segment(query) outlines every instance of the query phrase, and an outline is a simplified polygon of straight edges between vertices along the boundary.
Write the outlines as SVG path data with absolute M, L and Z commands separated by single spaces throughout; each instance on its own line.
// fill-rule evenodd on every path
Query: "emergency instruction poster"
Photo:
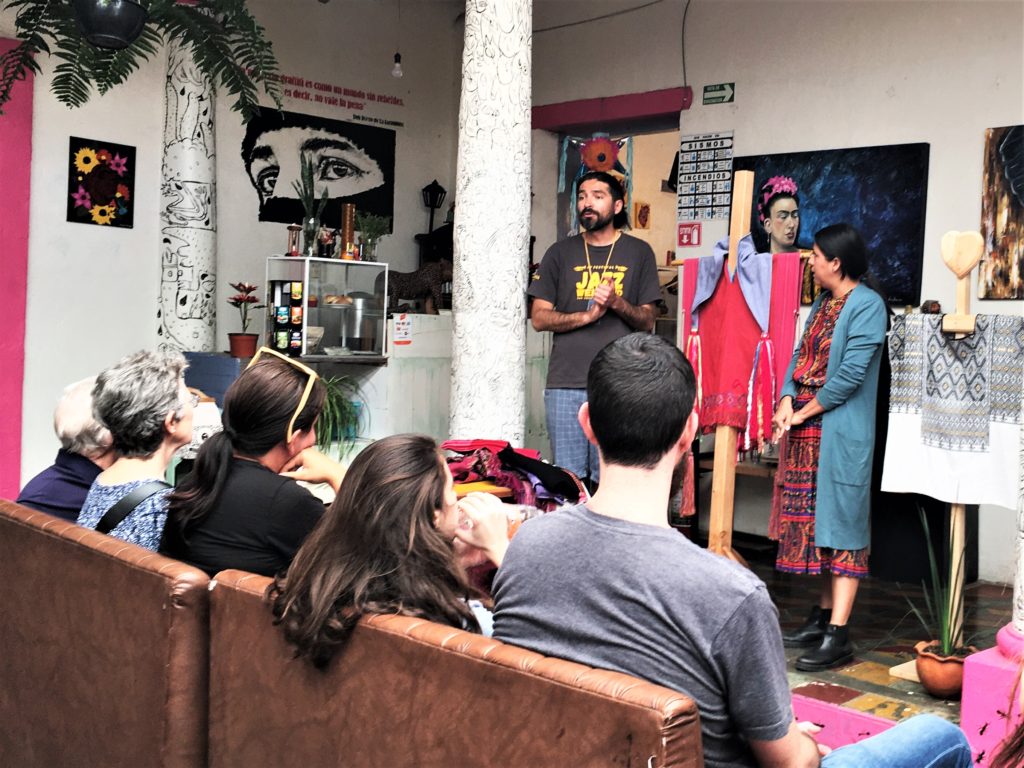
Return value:
M 732 177 L 733 149 L 733 132 L 726 132 L 681 136 L 677 185 L 677 222 L 688 222 L 729 218 Z

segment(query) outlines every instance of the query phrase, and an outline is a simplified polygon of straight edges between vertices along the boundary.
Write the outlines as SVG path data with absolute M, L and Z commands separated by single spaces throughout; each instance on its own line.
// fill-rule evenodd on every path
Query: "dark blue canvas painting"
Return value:
M 871 254 L 871 268 L 894 305 L 918 305 L 920 301 L 929 147 L 926 143 L 906 144 L 739 157 L 735 158 L 733 170 L 751 170 L 755 172 L 754 194 L 769 177 L 780 175 L 791 176 L 799 187 L 801 224 L 797 245 L 802 249 L 811 249 L 815 232 L 828 225 L 844 221 L 858 228 L 864 236 Z M 751 228 L 760 251 L 768 249 L 754 204 L 751 214 Z

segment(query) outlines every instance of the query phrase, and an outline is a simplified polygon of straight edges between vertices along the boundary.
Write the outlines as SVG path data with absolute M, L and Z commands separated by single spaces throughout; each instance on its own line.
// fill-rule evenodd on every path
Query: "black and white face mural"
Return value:
M 259 221 L 298 223 L 303 219 L 303 209 L 293 185 L 301 177 L 301 158 L 312 159 L 317 198 L 327 189 L 329 200 L 322 217 L 324 226 L 340 227 L 342 202 L 354 203 L 358 211 L 392 217 L 393 211 L 395 149 L 395 132 L 384 128 L 262 108 L 259 114 L 250 121 L 240 149 L 249 179 L 259 197 Z

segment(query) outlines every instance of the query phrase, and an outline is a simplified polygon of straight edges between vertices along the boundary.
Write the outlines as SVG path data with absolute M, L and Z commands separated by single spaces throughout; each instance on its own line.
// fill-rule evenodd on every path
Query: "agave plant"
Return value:
M 133 0 L 149 14 L 137 37 L 122 49 L 99 48 L 87 41 L 76 21 L 74 4 L 68 0 L 0 0 L 0 10 L 15 10 L 15 31 L 21 42 L 0 57 L 0 112 L 10 97 L 13 84 L 29 72 L 40 73 L 39 57 L 44 54 L 58 58 L 51 89 L 58 100 L 72 108 L 87 102 L 95 89 L 101 95 L 123 82 L 167 42 L 175 41 L 191 52 L 200 71 L 213 85 L 236 98 L 232 106 L 246 122 L 258 111 L 258 86 L 280 107 L 277 62 L 264 30 L 241 0 Z M 98 6 L 108 5 L 114 0 L 89 0 Z
M 321 451 L 329 455 L 333 452 L 340 459 L 347 453 L 359 431 L 361 407 L 357 402 L 362 399 L 360 387 L 354 379 L 346 376 L 334 376 L 321 379 L 327 390 L 323 408 L 316 424 L 317 444 Z
M 319 233 L 323 211 L 328 201 L 328 191 L 325 186 L 318 201 L 316 197 L 314 174 L 314 163 L 311 157 L 303 153 L 301 157 L 301 173 L 300 180 L 293 181 L 292 186 L 304 208 L 303 230 L 305 255 L 310 256 L 316 255 L 315 250 L 317 237 Z
M 964 567 L 965 554 L 963 549 L 956 553 L 951 536 L 947 554 L 948 569 L 944 575 L 940 572 L 925 511 L 918 505 L 918 510 L 927 543 L 931 584 L 922 583 L 924 602 L 924 612 L 907 597 L 910 608 L 927 632 L 939 647 L 937 653 L 942 656 L 950 656 L 965 646 L 960 636 L 963 616 L 963 599 L 955 599 L 954 591 Z

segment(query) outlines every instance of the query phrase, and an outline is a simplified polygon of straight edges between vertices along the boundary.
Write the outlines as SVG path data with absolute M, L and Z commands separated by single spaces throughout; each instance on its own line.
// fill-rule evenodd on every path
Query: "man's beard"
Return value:
M 602 229 L 612 223 L 615 214 L 609 213 L 605 218 L 592 209 L 585 209 L 585 212 L 589 212 L 593 213 L 593 218 L 588 220 L 584 216 L 582 212 L 580 215 L 580 222 L 584 229 L 589 232 Z

